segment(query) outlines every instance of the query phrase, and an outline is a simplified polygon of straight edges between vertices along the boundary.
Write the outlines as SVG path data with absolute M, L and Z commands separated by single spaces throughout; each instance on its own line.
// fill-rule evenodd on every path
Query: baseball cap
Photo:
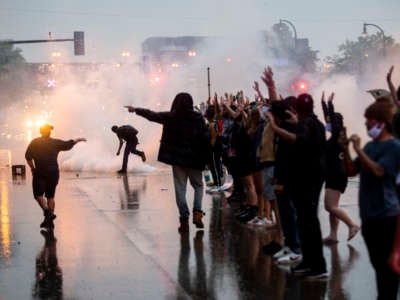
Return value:
M 366 91 L 371 94 L 374 98 L 375 100 L 379 98 L 385 97 L 389 97 L 391 96 L 390 92 L 384 89 L 371 89 Z
M 43 124 L 40 128 L 40 133 L 45 132 L 49 132 L 54 129 L 54 126 L 51 125 L 47 123 Z

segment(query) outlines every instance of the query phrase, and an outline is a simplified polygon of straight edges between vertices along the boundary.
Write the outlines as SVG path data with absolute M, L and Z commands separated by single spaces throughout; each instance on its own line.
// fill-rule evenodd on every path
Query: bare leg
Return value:
M 263 182 L 263 175 L 262 171 L 258 171 L 258 172 L 253 173 L 253 179 L 256 193 L 257 197 L 258 207 L 258 216 L 261 218 L 265 217 L 264 216 L 264 201 Z
M 48 208 L 48 204 L 45 198 L 46 197 L 40 196 L 39 195 L 36 199 L 36 200 L 41 208 L 42 208 L 43 211 Z
M 340 191 L 331 189 L 325 189 L 325 209 L 329 212 L 330 216 L 329 218 L 330 222 L 330 233 L 328 237 L 323 240 L 326 242 L 338 242 L 337 236 L 338 226 L 339 219 L 343 222 L 348 226 L 349 230 L 349 240 L 359 231 L 359 226 L 354 223 L 344 210 L 340 209 L 338 206 L 341 193 Z
M 247 200 L 247 204 L 256 206 L 257 204 L 257 195 L 256 193 L 252 175 L 250 175 L 241 178 L 246 195 Z

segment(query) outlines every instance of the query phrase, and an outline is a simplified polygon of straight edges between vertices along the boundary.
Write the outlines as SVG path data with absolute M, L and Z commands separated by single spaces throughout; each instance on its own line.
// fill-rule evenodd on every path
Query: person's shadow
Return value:
M 121 196 L 121 210 L 135 210 L 139 209 L 140 202 L 139 200 L 140 192 L 146 190 L 146 179 L 144 179 L 142 186 L 139 187 L 135 186 L 135 188 L 131 188 L 130 185 L 128 176 L 125 173 L 122 177 L 124 189 L 124 195 Z
M 58 264 L 56 244 L 57 240 L 52 230 L 48 231 L 41 229 L 41 233 L 45 239 L 44 246 L 38 254 L 36 259 L 35 276 L 35 284 L 33 288 L 33 298 L 38 299 L 63 299 L 63 280 L 62 269 Z

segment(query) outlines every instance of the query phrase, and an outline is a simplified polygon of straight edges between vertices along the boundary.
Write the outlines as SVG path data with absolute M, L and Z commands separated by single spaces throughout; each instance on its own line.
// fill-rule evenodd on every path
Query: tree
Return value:
M 14 45 L 4 42 L 0 42 L 0 89 L 2 94 L 2 98 L 1 105 L 6 105 L 14 101 L 19 100 L 23 97 L 29 93 L 30 86 L 24 83 L 31 81 L 30 77 L 27 71 L 26 64 L 25 60 L 21 53 L 22 52 L 19 48 L 14 48 Z
M 24 58 L 21 54 L 22 50 L 18 48 L 14 48 L 14 45 L 9 43 L 0 41 L 0 72 L 6 71 L 10 66 L 11 65 L 20 65 L 26 62 Z
M 331 67 L 331 72 L 338 73 L 361 74 L 369 64 L 376 63 L 377 60 L 385 58 L 385 57 L 396 53 L 400 53 L 400 45 L 395 43 L 395 40 L 390 36 L 384 36 L 380 31 L 378 33 L 366 36 L 359 36 L 356 41 L 351 41 L 347 40 L 338 47 L 339 53 L 333 56 L 328 56 L 325 60 Z

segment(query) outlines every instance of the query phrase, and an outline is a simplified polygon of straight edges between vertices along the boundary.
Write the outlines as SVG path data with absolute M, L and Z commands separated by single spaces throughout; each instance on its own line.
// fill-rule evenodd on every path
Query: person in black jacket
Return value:
M 189 179 L 190 183 L 194 189 L 193 218 L 193 223 L 198 228 L 204 228 L 202 218 L 204 214 L 202 210 L 203 185 L 202 170 L 204 170 L 210 149 L 210 138 L 209 133 L 202 115 L 193 109 L 193 100 L 190 94 L 186 93 L 178 93 L 173 101 L 170 111 L 162 112 L 156 112 L 146 109 L 130 106 L 126 106 L 129 112 L 142 116 L 150 121 L 162 124 L 163 128 L 158 156 L 158 161 L 168 164 L 172 166 L 173 175 L 176 199 L 180 217 L 179 232 L 187 232 L 189 228 L 188 220 L 190 213 L 185 196 L 186 192 L 187 180 Z
M 119 140 L 119 146 L 118 150 L 116 154 L 118 156 L 122 147 L 124 141 L 126 141 L 126 147 L 125 145 L 122 167 L 118 172 L 120 174 L 125 174 L 127 171 L 127 167 L 129 155 L 131 153 L 135 154 L 141 157 L 143 162 L 147 160 L 144 152 L 136 149 L 138 142 L 137 133 L 138 135 L 138 130 L 133 127 L 129 125 L 125 125 L 118 127 L 117 125 L 113 125 L 111 129 L 117 136 Z
M 45 123 L 40 129 L 41 137 L 36 138 L 30 142 L 25 154 L 26 161 L 31 169 L 33 177 L 32 184 L 34 197 L 44 212 L 44 221 L 39 225 L 42 227 L 51 229 L 54 227 L 53 220 L 57 217 L 54 213 L 55 205 L 54 197 L 59 178 L 59 169 L 57 159 L 59 152 L 70 150 L 76 143 L 87 140 L 84 138 L 80 138 L 73 140 L 64 141 L 59 139 L 54 139 L 50 137 L 53 126 Z
M 287 185 L 289 196 L 292 200 L 297 212 L 297 221 L 303 258 L 302 262 L 292 269 L 293 274 L 298 275 L 303 275 L 309 279 L 322 279 L 327 278 L 326 262 L 324 257 L 320 224 L 318 217 L 318 206 L 320 193 L 326 176 L 326 147 L 325 128 L 314 113 L 314 102 L 312 96 L 308 94 L 301 94 L 297 97 L 296 104 L 296 115 L 288 109 L 287 113 L 291 115 L 290 121 L 296 124 L 295 132 L 290 132 L 276 124 L 273 115 L 269 112 L 267 112 L 272 128 L 278 135 L 289 143 L 294 146 L 292 165 L 290 175 L 292 179 L 288 180 Z

